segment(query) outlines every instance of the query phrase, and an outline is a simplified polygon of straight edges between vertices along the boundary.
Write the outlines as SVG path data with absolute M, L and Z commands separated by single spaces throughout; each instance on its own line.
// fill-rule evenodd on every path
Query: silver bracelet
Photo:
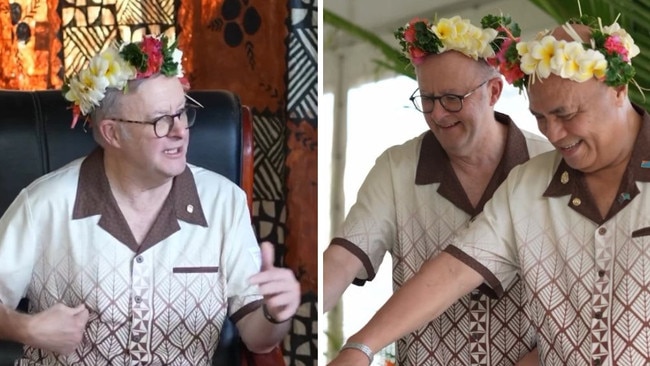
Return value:
M 360 351 L 365 354 L 368 358 L 369 359 L 369 363 L 372 363 L 374 356 L 372 349 L 368 346 L 364 344 L 355 342 L 347 342 L 342 346 L 341 350 L 348 349 L 355 349 Z

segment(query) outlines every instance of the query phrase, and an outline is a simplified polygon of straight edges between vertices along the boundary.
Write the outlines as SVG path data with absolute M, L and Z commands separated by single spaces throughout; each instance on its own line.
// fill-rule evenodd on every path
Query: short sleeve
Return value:
M 356 275 L 355 284 L 362 284 L 366 281 L 373 279 L 387 251 L 391 250 L 396 240 L 396 213 L 393 174 L 389 153 L 385 151 L 376 161 L 374 166 L 366 177 L 358 193 L 356 202 L 351 208 L 339 231 L 332 241 L 332 244 L 343 246 L 359 258 L 364 265 L 363 269 Z
M 517 250 L 517 244 L 514 227 L 514 222 L 511 216 L 511 208 L 510 201 L 512 192 L 509 192 L 514 180 L 511 174 L 507 180 L 497 189 L 493 196 L 486 204 L 482 213 L 466 228 L 459 231 L 450 246 L 444 250 L 453 255 L 478 272 L 483 276 L 486 283 L 493 289 L 497 296 L 501 296 L 517 274 L 519 269 Z
M 33 230 L 31 210 L 30 211 L 28 191 L 23 189 L 7 210 L 0 220 L 0 302 L 11 308 L 16 308 L 21 298 L 25 296 L 31 279 L 37 256 L 38 249 Z

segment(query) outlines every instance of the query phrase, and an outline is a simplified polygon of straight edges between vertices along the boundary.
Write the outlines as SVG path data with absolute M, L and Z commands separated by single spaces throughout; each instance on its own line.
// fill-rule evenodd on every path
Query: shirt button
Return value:
M 603 276 L 604 278 L 605 272 L 606 274 L 605 270 L 599 270 L 598 272 L 598 276 L 602 278 Z
M 573 206 L 580 206 L 581 204 L 581 199 L 576 197 L 577 198 L 573 198 L 571 202 Z
M 137 263 L 142 263 L 144 260 L 144 258 L 140 255 L 135 258 L 135 259 Z
M 599 358 L 598 358 L 594 360 L 593 364 L 596 366 L 600 366 L 602 363 L 601 359 Z
M 139 335 L 133 335 L 131 339 L 132 339 L 133 342 L 139 342 L 141 338 Z
M 602 312 L 596 312 L 594 316 L 597 319 L 601 319 L 602 317 Z
M 599 227 L 598 234 L 601 235 L 605 235 L 607 233 L 607 229 L 603 227 L 601 227 L 600 229 Z
M 140 296 L 136 296 L 135 295 L 134 300 L 136 303 L 140 303 L 142 302 L 142 298 Z

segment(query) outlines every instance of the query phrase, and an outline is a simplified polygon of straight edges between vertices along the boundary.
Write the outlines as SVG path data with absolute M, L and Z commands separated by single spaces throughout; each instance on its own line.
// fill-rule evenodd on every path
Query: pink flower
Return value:
M 137 78 L 148 77 L 160 71 L 163 62 L 162 47 L 162 43 L 159 39 L 150 36 L 146 36 L 143 40 L 140 45 L 141 50 L 148 56 L 147 65 L 147 70 L 144 72 L 138 72 Z
M 428 28 L 428 22 L 427 20 L 416 17 L 409 22 L 409 23 L 404 32 L 404 38 L 406 42 L 411 43 L 415 42 L 416 40 L 416 31 L 414 25 L 417 23 L 424 23 Z
M 624 61 L 629 62 L 628 52 L 618 35 L 610 35 L 606 40 L 604 44 L 605 49 L 607 50 L 609 54 L 619 54 Z

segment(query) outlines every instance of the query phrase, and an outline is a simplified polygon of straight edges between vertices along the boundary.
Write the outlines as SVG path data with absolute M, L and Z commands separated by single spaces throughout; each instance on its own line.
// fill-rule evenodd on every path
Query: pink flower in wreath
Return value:
M 618 35 L 610 35 L 606 40 L 604 44 L 605 49 L 611 54 L 619 54 L 624 61 L 629 62 L 628 50 L 625 47 L 622 41 Z
M 138 72 L 137 78 L 148 77 L 160 71 L 163 62 L 162 47 L 162 42 L 158 39 L 154 37 L 144 37 L 144 38 L 140 46 L 142 51 L 148 56 L 147 65 L 147 70 L 143 72 Z
M 418 65 L 422 63 L 424 59 L 427 55 L 427 53 L 421 49 L 414 46 L 409 47 L 409 53 L 411 61 L 414 65 Z

